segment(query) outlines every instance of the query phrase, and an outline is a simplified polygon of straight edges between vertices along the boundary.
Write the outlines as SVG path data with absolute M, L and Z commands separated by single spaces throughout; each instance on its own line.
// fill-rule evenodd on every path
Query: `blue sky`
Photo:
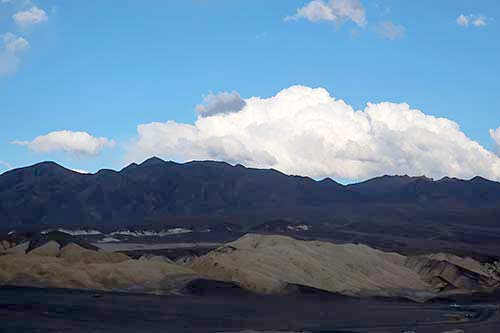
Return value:
M 284 19 L 311 3 L 303 0 L 272 1 L 248 0 L 139 1 L 71 1 L 37 0 L 32 1 L 0 0 L 0 34 L 10 33 L 30 44 L 15 54 L 15 68 L 0 74 L 0 162 L 0 172 L 44 160 L 54 160 L 71 168 L 95 171 L 101 168 L 120 168 L 137 157 L 129 151 L 131 145 L 136 145 L 138 125 L 171 120 L 179 124 L 193 124 L 198 116 L 195 108 L 209 93 L 236 92 L 245 99 L 255 96 L 268 98 L 293 85 L 327 89 L 330 95 L 343 100 L 357 110 L 365 109 L 367 102 L 404 102 L 430 116 L 442 117 L 456 122 L 466 136 L 493 153 L 497 148 L 488 130 L 500 127 L 500 1 L 399 1 L 391 0 L 359 1 L 367 24 L 359 24 L 350 17 L 338 15 L 334 20 L 315 20 L 299 15 L 289 21 Z M 86 132 L 93 136 L 107 138 L 115 143 L 91 154 L 57 149 L 38 152 L 25 143 L 42 135 L 61 130 Z M 280 167 L 286 172 L 342 178 L 363 178 L 381 171 L 376 169 L 351 175 L 327 167 L 289 168 L 269 149 L 262 148 L 271 158 L 257 161 L 241 158 L 242 162 L 264 167 Z M 462 173 L 451 169 L 433 170 L 416 159 L 409 169 L 389 169 L 394 172 L 470 175 L 475 169 Z M 19 23 L 14 17 L 16 13 L 30 11 L 33 7 L 45 11 L 43 21 Z M 199 156 L 239 162 L 239 153 L 209 154 L 206 148 Z M 159 150 L 158 155 L 183 161 L 198 157 L 193 153 L 178 154 Z M 468 26 L 457 24 L 460 14 L 467 18 Z M 498 173 L 481 170 L 477 172 L 494 178 Z M 473 23 L 479 18 L 483 18 L 485 25 Z M 0 57 L 0 62 L 11 60 Z M 11 142 L 24 141 L 24 145 Z

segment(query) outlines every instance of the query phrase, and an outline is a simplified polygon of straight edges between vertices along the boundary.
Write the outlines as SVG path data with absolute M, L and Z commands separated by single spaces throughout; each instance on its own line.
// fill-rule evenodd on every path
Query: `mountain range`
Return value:
M 342 185 L 329 178 L 320 181 L 305 177 L 287 175 L 272 169 L 257 169 L 215 161 L 195 161 L 182 164 L 164 161 L 154 157 L 140 164 L 132 164 L 119 171 L 101 170 L 94 174 L 80 174 L 52 162 L 45 162 L 23 168 L 12 170 L 0 175 L 0 228 L 5 230 L 22 227 L 73 226 L 94 226 L 104 228 L 112 226 L 137 225 L 188 225 L 203 226 L 230 223 L 255 230 L 258 226 L 275 220 L 309 224 L 317 227 L 311 230 L 341 234 L 348 229 L 351 234 L 390 234 L 400 237 L 417 236 L 424 239 L 436 235 L 447 240 L 461 241 L 474 233 L 474 241 L 499 241 L 498 222 L 500 218 L 500 183 L 478 177 L 468 180 L 449 178 L 434 180 L 425 177 L 385 176 L 354 184 Z

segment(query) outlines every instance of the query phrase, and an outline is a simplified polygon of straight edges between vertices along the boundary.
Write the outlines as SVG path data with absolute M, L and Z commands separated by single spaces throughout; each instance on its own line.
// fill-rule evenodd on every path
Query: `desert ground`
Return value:
M 496 262 L 486 263 L 445 253 L 408 256 L 393 252 L 386 252 L 361 244 L 336 244 L 331 242 L 298 240 L 287 236 L 247 234 L 235 241 L 223 244 L 205 243 L 178 243 L 116 242 L 107 244 L 104 250 L 99 243 L 87 243 L 85 239 L 60 232 L 50 232 L 16 244 L 3 241 L 4 253 L 0 257 L 0 319 L 2 332 L 166 332 L 227 332 L 429 332 L 433 333 L 498 332 L 500 328 L 500 293 L 498 289 L 498 266 Z
M 3 332 L 121 332 L 261 332 L 270 331 L 313 332 L 419 332 L 439 333 L 443 332 L 494 333 L 500 330 L 499 301 L 488 300 L 470 305 L 465 298 L 461 308 L 450 302 L 423 304 L 383 299 L 360 299 L 316 294 L 288 296 L 242 295 L 239 291 L 219 289 L 199 290 L 199 295 L 181 296 L 164 296 L 118 293 L 100 293 L 73 290 L 2 287 L 0 291 L 0 320 Z

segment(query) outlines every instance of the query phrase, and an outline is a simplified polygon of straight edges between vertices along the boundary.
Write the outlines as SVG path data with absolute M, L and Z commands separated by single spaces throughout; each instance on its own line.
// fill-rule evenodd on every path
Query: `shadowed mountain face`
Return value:
M 407 202 L 444 208 L 460 207 L 495 208 L 500 201 L 500 183 L 490 181 L 480 177 L 476 177 L 468 181 L 446 177 L 437 181 L 424 177 L 394 176 L 384 176 L 360 183 L 351 185 L 347 188 L 374 199 L 380 199 L 387 202 Z
M 232 166 L 226 163 L 209 161 L 180 164 L 152 158 L 139 165 L 133 163 L 119 172 L 103 170 L 89 176 L 77 173 L 50 162 L 10 171 L 0 176 L 0 226 L 4 229 L 28 225 L 34 226 L 49 225 L 84 225 L 105 226 L 131 224 L 163 223 L 186 220 L 190 223 L 204 221 L 229 221 L 251 227 L 272 219 L 281 219 L 321 224 L 349 225 L 358 232 L 372 232 L 380 226 L 382 232 L 405 233 L 407 224 L 412 224 L 417 232 L 428 223 L 453 224 L 496 228 L 500 217 L 500 183 L 478 178 L 466 181 L 448 178 L 436 181 L 424 177 L 386 176 L 353 185 L 344 186 L 329 179 L 318 181 L 305 177 L 288 176 L 277 171 L 246 168 L 240 165 Z
M 354 201 L 359 195 L 332 181 L 326 182 L 317 182 L 309 178 L 287 176 L 274 170 L 248 169 L 242 166 L 233 166 L 220 162 L 195 162 L 180 164 L 152 158 L 139 165 L 133 164 L 119 172 L 104 169 L 93 175 L 84 175 L 73 172 L 53 163 L 44 163 L 8 172 L 0 176 L 0 219 L 4 226 L 41 223 L 48 224 L 115 224 L 132 223 L 139 224 L 145 221 L 153 221 L 176 216 L 186 217 L 193 216 L 216 217 L 243 215 L 258 215 L 260 210 L 287 214 L 289 209 L 301 211 L 301 207 L 328 207 L 338 201 Z

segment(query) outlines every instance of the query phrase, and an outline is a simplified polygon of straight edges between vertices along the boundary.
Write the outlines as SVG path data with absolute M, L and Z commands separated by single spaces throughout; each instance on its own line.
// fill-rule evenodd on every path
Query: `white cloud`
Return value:
M 466 16 L 462 14 L 461 15 L 457 17 L 456 21 L 458 25 L 463 26 L 468 26 L 469 24 L 469 18 Z
M 65 152 L 74 153 L 80 155 L 98 155 L 105 147 L 112 147 L 115 145 L 115 141 L 102 137 L 95 137 L 85 132 L 76 132 L 65 130 L 61 131 L 56 131 L 37 137 L 31 141 L 13 141 L 12 144 L 26 146 L 30 149 L 36 152 L 45 153 L 61 151 Z
M 29 48 L 29 44 L 27 40 L 21 37 L 19 37 L 11 33 L 0 34 L 0 75 L 10 74 L 15 72 L 19 65 L 20 61 L 19 54 L 23 51 Z
M 481 15 L 475 15 L 473 14 L 467 15 L 462 14 L 456 18 L 456 23 L 461 26 L 468 27 L 472 25 L 475 27 L 483 27 L 487 26 L 488 22 L 489 19 L 485 16 Z
M 45 11 L 33 5 L 29 10 L 17 12 L 12 16 L 17 25 L 25 26 L 42 23 L 48 20 L 48 17 Z
M 331 0 L 327 2 L 323 0 L 313 0 L 303 7 L 298 9 L 297 10 L 295 15 L 286 17 L 285 20 L 307 19 L 312 22 L 327 21 L 332 21 L 341 24 L 349 20 L 350 20 L 360 26 L 366 26 L 366 16 L 364 7 L 359 0 Z
M 393 40 L 399 39 L 403 37 L 405 33 L 405 28 L 401 25 L 397 25 L 390 21 L 381 22 L 378 28 L 378 32 L 381 37 Z
M 474 26 L 479 27 L 483 27 L 487 25 L 487 18 L 484 16 L 477 16 L 472 22 Z
M 384 174 L 396 174 L 425 175 L 438 178 L 446 175 L 465 178 L 478 175 L 492 179 L 500 179 L 500 158 L 466 136 L 455 122 L 444 118 L 437 118 L 411 108 L 407 104 L 381 103 L 375 104 L 369 103 L 364 110 L 356 111 L 342 100 L 336 100 L 323 88 L 314 89 L 302 86 L 292 86 L 269 98 L 252 97 L 246 100 L 246 106 L 240 111 L 227 114 L 217 114 L 210 117 L 199 117 L 193 125 L 174 122 L 142 124 L 138 126 L 138 136 L 127 149 L 127 160 L 139 162 L 153 155 L 179 161 L 198 159 L 215 159 L 257 167 L 272 167 L 287 173 L 317 177 L 330 176 L 342 179 L 361 179 Z
M 19 37 L 11 33 L 7 33 L 0 35 L 3 41 L 5 50 L 14 53 L 27 49 L 29 47 L 29 43 L 24 39 L 25 38 Z
M 500 127 L 495 130 L 491 128 L 489 132 L 491 137 L 493 139 L 496 144 L 498 152 L 500 152 Z
M 200 116 L 205 117 L 212 116 L 216 114 L 235 112 L 240 111 L 246 104 L 246 103 L 237 92 L 233 91 L 232 93 L 224 92 L 216 94 L 210 93 L 209 95 L 205 96 L 203 100 L 204 104 L 197 105 L 196 108 L 197 111 Z

